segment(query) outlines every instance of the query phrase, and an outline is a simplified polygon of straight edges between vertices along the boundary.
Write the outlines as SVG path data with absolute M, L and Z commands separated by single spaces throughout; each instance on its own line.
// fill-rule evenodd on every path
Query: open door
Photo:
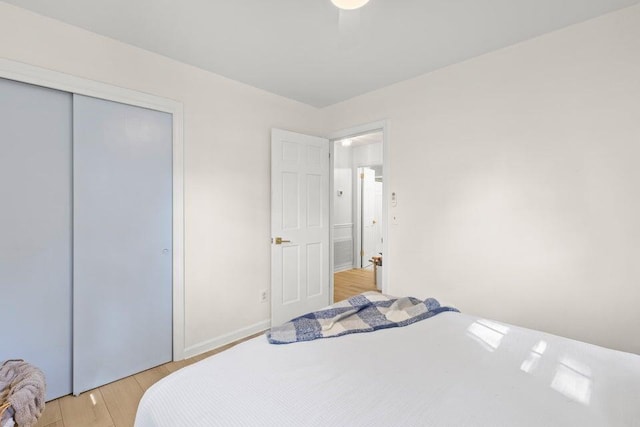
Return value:
M 360 254 L 360 268 L 364 268 L 371 265 L 371 260 L 373 256 L 378 255 L 376 241 L 377 221 L 375 216 L 376 206 L 376 193 L 375 170 L 367 167 L 358 169 L 360 183 L 359 188 L 360 197 L 359 204 L 359 216 L 358 221 L 360 228 L 360 233 L 361 239 L 360 243 L 361 249 Z
M 274 128 L 272 132 L 271 193 L 271 222 L 272 240 L 271 263 L 271 323 L 275 326 L 307 312 L 321 309 L 330 303 L 329 286 L 329 143 L 327 139 L 299 134 Z

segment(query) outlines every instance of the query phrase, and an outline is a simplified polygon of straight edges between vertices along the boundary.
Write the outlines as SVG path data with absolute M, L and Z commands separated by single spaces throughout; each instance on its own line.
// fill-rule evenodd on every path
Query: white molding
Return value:
M 337 273 L 350 270 L 354 268 L 352 264 L 342 264 L 334 267 L 335 268 L 334 273 Z
M 379 121 L 373 122 L 366 124 L 356 126 L 331 133 L 327 138 L 333 141 L 341 139 L 348 137 L 354 137 L 365 134 L 371 133 L 375 131 L 383 130 L 383 132 L 388 125 L 387 120 L 381 120 Z M 382 143 L 386 142 L 384 139 Z
M 362 242 L 362 207 L 363 181 L 359 175 L 364 172 L 361 171 L 361 167 L 352 167 L 352 195 L 352 216 L 354 220 L 353 237 L 353 259 L 355 268 L 363 268 L 363 256 L 361 256 Z
M 11 60 L 0 58 L 0 77 L 59 90 L 128 104 L 170 113 L 175 113 L 178 108 L 182 109 L 182 103 L 177 101 L 145 93 L 67 74 Z
M 190 358 L 221 347 L 247 337 L 266 330 L 270 328 L 271 321 L 268 319 L 257 323 L 237 330 L 219 337 L 204 341 L 195 345 L 185 348 L 184 353 L 186 358 Z
M 383 186 L 384 199 L 383 214 L 383 222 L 384 226 L 382 231 L 383 239 L 383 250 L 382 293 L 388 293 L 389 286 L 390 258 L 389 223 L 391 204 L 390 205 L 391 185 L 390 151 L 389 128 L 389 124 L 387 120 L 381 120 L 337 131 L 329 134 L 331 154 L 331 177 L 333 177 L 334 163 L 334 151 L 335 141 L 348 137 L 353 137 L 378 131 L 383 131 L 383 169 L 384 173 Z M 331 206 L 330 219 L 332 227 L 329 229 L 333 230 L 333 206 Z M 335 268 L 333 256 L 330 259 L 331 272 Z M 333 295 L 333 273 L 332 276 L 331 285 L 332 297 Z M 333 181 L 330 182 L 332 194 L 334 190 Z
M 180 360 L 184 358 L 185 333 L 184 310 L 184 145 L 183 104 L 177 101 L 141 92 L 83 78 L 2 58 L 0 58 L 0 78 L 8 79 L 64 91 L 151 109 L 172 114 L 173 120 L 173 360 Z
M 334 259 L 335 255 L 334 240 L 334 212 L 335 208 L 334 203 L 335 177 L 335 143 L 333 139 L 328 138 L 329 150 L 329 211 L 329 269 L 328 273 L 329 283 L 328 305 L 334 304 L 334 276 L 335 272 Z
M 342 224 L 334 224 L 333 227 L 335 229 L 342 229 L 347 228 L 351 228 L 355 225 L 352 223 L 344 223 Z

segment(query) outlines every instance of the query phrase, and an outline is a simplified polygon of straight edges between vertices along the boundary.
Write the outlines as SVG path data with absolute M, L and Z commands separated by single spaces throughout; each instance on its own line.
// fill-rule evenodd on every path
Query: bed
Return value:
M 139 403 L 135 427 L 178 426 L 583 426 L 640 426 L 640 356 L 616 351 L 556 336 L 455 312 L 445 312 L 405 327 L 284 345 L 271 345 L 263 335 L 170 375 L 150 388 Z

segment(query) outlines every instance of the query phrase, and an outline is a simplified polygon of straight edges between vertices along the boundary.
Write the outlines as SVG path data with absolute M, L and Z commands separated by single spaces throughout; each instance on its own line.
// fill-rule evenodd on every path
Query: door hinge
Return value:
M 360 256 L 363 257 L 364 255 L 364 250 L 361 250 L 360 252 Z
M 364 173 L 361 173 L 360 176 L 361 179 L 364 179 Z

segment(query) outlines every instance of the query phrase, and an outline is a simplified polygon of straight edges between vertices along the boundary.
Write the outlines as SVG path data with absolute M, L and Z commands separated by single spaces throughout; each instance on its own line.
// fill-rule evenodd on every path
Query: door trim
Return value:
M 389 235 L 390 201 L 390 178 L 391 174 L 389 152 L 389 124 L 387 120 L 381 120 L 337 131 L 329 134 L 327 138 L 330 142 L 330 218 L 329 230 L 330 236 L 330 257 L 329 261 L 330 293 L 333 302 L 334 290 L 334 250 L 333 245 L 334 209 L 333 194 L 335 193 L 334 182 L 334 151 L 335 141 L 341 139 L 349 137 L 353 137 L 378 131 L 382 131 L 383 135 L 383 169 L 384 173 L 383 186 L 383 207 L 382 211 L 383 219 L 383 228 L 382 232 L 383 244 L 383 263 L 384 267 L 382 271 L 382 293 L 389 293 L 389 276 L 391 262 L 390 255 Z
M 6 59 L 0 58 L 0 78 L 12 80 L 64 91 L 122 103 L 172 114 L 173 120 L 173 134 L 172 138 L 173 148 L 173 172 L 173 258 L 172 262 L 173 308 L 173 361 L 184 359 L 185 336 L 184 305 L 184 177 L 183 104 L 178 101 L 75 76 Z

